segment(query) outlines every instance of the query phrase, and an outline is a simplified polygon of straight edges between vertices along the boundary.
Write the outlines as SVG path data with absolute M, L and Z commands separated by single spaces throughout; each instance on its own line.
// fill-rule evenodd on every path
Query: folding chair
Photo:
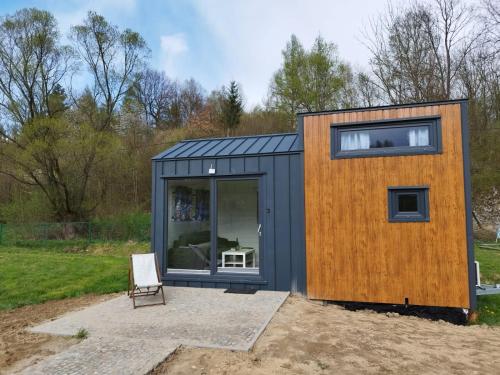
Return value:
M 158 262 L 155 254 L 150 253 L 148 254 L 134 254 L 130 255 L 128 293 L 129 297 L 132 298 L 134 309 L 137 307 L 157 305 L 161 304 L 165 305 L 165 298 L 160 277 Z M 135 298 L 141 296 L 153 296 L 159 293 L 161 290 L 163 302 L 145 305 L 136 306 Z

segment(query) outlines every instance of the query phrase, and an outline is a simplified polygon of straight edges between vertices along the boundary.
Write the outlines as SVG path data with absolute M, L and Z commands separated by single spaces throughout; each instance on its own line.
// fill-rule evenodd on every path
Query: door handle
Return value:
M 258 230 L 257 230 L 259 237 L 262 235 L 261 229 L 262 225 L 260 223 L 258 226 Z

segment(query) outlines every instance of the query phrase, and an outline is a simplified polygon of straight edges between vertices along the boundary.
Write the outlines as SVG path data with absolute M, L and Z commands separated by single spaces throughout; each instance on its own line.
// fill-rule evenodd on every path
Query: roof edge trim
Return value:
M 304 112 L 300 112 L 296 113 L 296 117 L 301 117 L 317 115 L 322 115 L 338 113 L 349 112 L 357 112 L 366 111 L 381 110 L 395 108 L 421 107 L 426 106 L 440 105 L 453 104 L 457 104 L 465 102 L 468 102 L 469 98 L 463 98 L 461 99 L 439 100 L 433 101 L 419 102 L 400 104 L 394 104 L 366 107 L 349 108 L 332 110 L 318 111 Z

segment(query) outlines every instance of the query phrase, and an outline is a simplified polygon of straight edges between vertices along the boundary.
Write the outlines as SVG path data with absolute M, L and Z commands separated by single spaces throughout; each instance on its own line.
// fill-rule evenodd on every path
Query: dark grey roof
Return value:
M 220 157 L 225 157 L 283 153 L 300 152 L 298 134 L 294 133 L 285 133 L 283 134 L 261 135 L 254 136 L 234 137 L 205 139 L 185 140 L 180 142 L 154 157 L 153 160 L 166 159 L 197 158 Z

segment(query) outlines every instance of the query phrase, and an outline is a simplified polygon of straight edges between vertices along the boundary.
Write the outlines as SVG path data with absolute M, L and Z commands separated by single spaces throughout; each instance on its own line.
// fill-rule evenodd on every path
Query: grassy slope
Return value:
M 132 252 L 142 252 L 147 251 L 147 244 L 125 244 L 96 244 L 83 248 L 79 246 L 63 248 L 56 246 L 46 248 L 0 247 L 0 309 L 8 309 L 30 304 L 34 304 L 53 299 L 59 299 L 89 293 L 95 293 L 100 294 L 121 291 L 127 289 L 128 261 L 128 254 Z
M 495 284 L 500 283 L 500 246 L 498 250 L 482 249 L 477 246 L 475 248 L 475 254 L 476 260 L 480 262 L 481 282 L 487 284 Z M 490 296 L 482 296 L 478 297 L 479 323 L 485 323 L 491 325 L 500 325 L 500 295 L 494 295 Z

